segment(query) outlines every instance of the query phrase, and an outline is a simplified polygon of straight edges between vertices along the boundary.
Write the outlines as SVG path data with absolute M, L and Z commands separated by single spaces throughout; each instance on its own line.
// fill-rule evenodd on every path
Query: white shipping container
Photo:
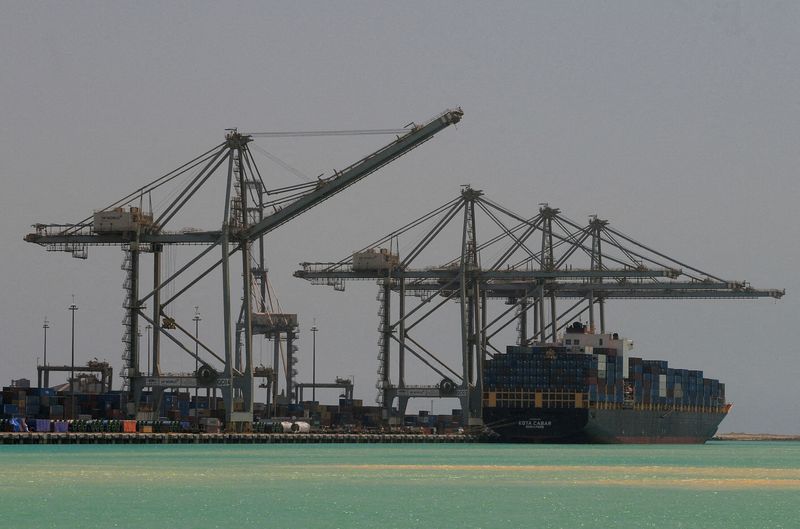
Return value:
M 660 374 L 659 377 L 659 397 L 667 397 L 667 393 L 666 374 Z

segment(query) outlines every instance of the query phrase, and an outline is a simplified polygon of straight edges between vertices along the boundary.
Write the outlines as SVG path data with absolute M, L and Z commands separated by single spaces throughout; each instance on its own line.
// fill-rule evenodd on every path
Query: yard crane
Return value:
M 441 130 L 460 121 L 464 113 L 459 107 L 444 112 L 422 125 L 412 124 L 387 145 L 328 177 L 319 177 L 316 181 L 267 192 L 248 145 L 259 133 L 241 133 L 234 129 L 229 130 L 223 143 L 77 223 L 71 224 L 34 224 L 35 231 L 25 236 L 25 241 L 45 246 L 48 251 L 64 251 L 84 260 L 88 254 L 88 246 L 113 245 L 122 247 L 125 252 L 123 267 L 127 272 L 125 284 L 123 375 L 129 398 L 129 413 L 136 414 L 144 388 L 152 388 L 154 395 L 154 416 L 158 418 L 160 398 L 165 388 L 203 387 L 220 389 L 224 398 L 226 423 L 237 429 L 244 428 L 253 420 L 253 385 L 252 336 L 271 332 L 263 313 L 253 310 L 253 281 L 260 283 L 262 294 L 265 288 L 264 236 L 309 209 L 338 193 L 428 140 Z M 165 308 L 217 268 L 222 272 L 223 351 L 215 352 L 165 312 Z M 227 167 L 224 209 L 220 230 L 209 230 L 167 231 L 165 227 L 219 169 Z M 189 182 L 157 217 L 131 204 L 178 177 L 199 169 Z M 234 357 L 234 319 L 231 303 L 230 259 L 238 252 L 242 255 L 242 304 L 236 330 L 243 335 L 244 360 Z M 191 374 L 166 374 L 160 368 L 162 335 L 172 341 L 187 354 L 198 360 L 199 368 Z M 166 245 L 200 245 L 206 247 L 168 278 L 161 278 L 161 258 Z M 168 299 L 162 299 L 165 289 L 218 246 L 220 257 Z M 152 370 L 148 373 L 141 372 L 138 336 L 140 318 L 152 326 Z M 153 257 L 153 288 L 141 296 L 139 279 L 142 253 L 151 253 Z M 253 260 L 252 247 L 255 242 L 259 245 L 258 260 Z M 207 360 L 196 354 L 194 346 L 199 346 L 203 355 L 213 357 Z M 278 196 L 265 203 L 264 194 Z M 387 131 L 360 131 L 364 133 L 379 133 Z

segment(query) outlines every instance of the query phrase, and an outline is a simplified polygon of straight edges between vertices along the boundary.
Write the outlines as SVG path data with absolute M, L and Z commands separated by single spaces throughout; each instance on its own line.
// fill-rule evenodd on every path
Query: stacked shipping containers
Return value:
M 594 347 L 591 352 L 577 353 L 561 345 L 547 345 L 530 347 L 508 346 L 506 352 L 486 361 L 484 368 L 484 392 L 553 391 L 587 393 L 590 403 L 638 405 L 681 406 L 712 408 L 725 407 L 725 386 L 717 380 L 702 377 L 704 372 L 670 368 L 666 361 L 619 356 L 617 349 Z

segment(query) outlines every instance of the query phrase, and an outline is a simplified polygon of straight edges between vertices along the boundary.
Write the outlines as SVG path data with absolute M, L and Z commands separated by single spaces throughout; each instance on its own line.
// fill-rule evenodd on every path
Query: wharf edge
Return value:
M 453 435 L 389 434 L 336 434 L 242 433 L 120 433 L 78 432 L 68 433 L 2 432 L 0 436 L 0 445 L 35 444 L 304 444 L 361 443 L 365 444 L 396 443 L 473 443 L 484 441 L 480 436 L 464 434 Z

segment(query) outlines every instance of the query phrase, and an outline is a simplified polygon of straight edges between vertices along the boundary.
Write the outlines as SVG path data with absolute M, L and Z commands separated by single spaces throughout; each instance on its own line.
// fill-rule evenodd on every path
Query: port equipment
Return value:
M 280 366 L 280 361 L 282 340 L 286 345 L 286 359 L 284 363 L 286 367 L 284 371 L 286 394 L 291 395 L 294 378 L 297 373 L 295 366 L 296 360 L 295 352 L 297 347 L 294 342 L 298 335 L 299 322 L 297 314 L 290 314 L 279 312 L 263 311 L 252 315 L 251 327 L 253 335 L 262 335 L 273 340 L 274 347 L 273 354 L 273 366 Z M 271 376 L 269 387 L 272 391 L 271 402 L 276 406 L 278 402 L 278 396 L 280 371 L 277 367 L 270 372 Z
M 336 377 L 335 382 L 331 383 L 316 382 L 308 383 L 297 383 L 295 386 L 295 400 L 299 403 L 304 401 L 304 388 L 321 389 L 339 389 L 344 390 L 343 397 L 348 400 L 353 400 L 354 384 L 350 378 Z M 316 402 L 314 395 L 311 401 Z
M 295 276 L 342 292 L 348 280 L 376 280 L 378 284 L 379 320 L 377 401 L 383 406 L 383 417 L 395 423 L 403 418 L 409 398 L 459 398 L 465 426 L 482 425 L 482 368 L 484 360 L 500 351 L 492 342 L 507 327 L 516 322 L 517 343 L 555 342 L 559 332 L 577 318 L 587 317 L 590 330 L 606 333 L 605 302 L 610 299 L 705 299 L 782 298 L 785 290 L 752 288 L 747 282 L 726 280 L 689 265 L 641 243 L 610 226 L 610 222 L 591 215 L 587 224 L 579 224 L 562 215 L 560 210 L 541 203 L 536 215 L 524 217 L 488 199 L 482 192 L 465 185 L 459 196 L 337 262 L 302 263 Z M 453 367 L 418 338 L 417 327 L 452 300 L 458 306 L 460 327 L 451 331 L 460 337 L 461 366 Z M 454 243 L 459 255 L 441 265 L 413 267 L 425 249 L 445 246 L 443 233 L 457 233 L 459 237 Z M 413 356 L 442 379 L 437 385 L 407 384 L 405 366 L 407 355 Z M 391 249 L 399 246 L 400 237 L 416 242 L 404 257 Z M 502 299 L 507 306 L 490 317 L 488 300 Z M 494 234 L 479 243 L 476 213 L 483 221 L 481 232 Z M 396 357 L 396 383 L 389 377 L 392 357 Z M 559 299 L 571 300 L 566 309 L 556 306 Z M 391 317 L 392 306 L 399 310 L 396 319 Z M 392 413 L 396 398 L 398 414 Z M 439 325 L 434 332 L 447 332 Z
M 101 377 L 100 384 L 104 393 L 112 391 L 113 369 L 108 362 L 94 360 L 89 362 L 84 366 L 62 365 L 37 365 L 37 388 L 50 388 L 49 379 L 50 372 L 70 372 L 79 371 L 89 373 L 93 372 L 100 373 Z M 73 373 L 70 377 L 70 388 L 74 385 L 76 378 Z
M 355 131 L 319 131 L 295 133 L 242 133 L 233 128 L 227 131 L 224 142 L 76 223 L 68 224 L 34 224 L 34 232 L 25 236 L 25 241 L 41 245 L 49 251 L 66 252 L 77 258 L 87 259 L 89 246 L 118 246 L 123 247 L 125 278 L 123 377 L 131 414 L 135 414 L 143 390 L 150 387 L 154 396 L 154 416 L 158 418 L 161 397 L 165 389 L 203 387 L 221 391 L 225 405 L 226 421 L 233 429 L 247 429 L 253 418 L 254 368 L 252 360 L 252 337 L 254 333 L 293 336 L 296 326 L 283 315 L 263 316 L 266 279 L 264 236 L 299 215 L 350 186 L 433 137 L 436 133 L 462 120 L 463 112 L 457 108 L 443 112 L 421 125 L 411 124 L 404 129 Z M 257 137 L 387 133 L 396 135 L 393 141 L 342 170 L 306 183 L 271 190 L 266 187 L 248 145 Z M 215 351 L 191 332 L 188 324 L 168 315 L 165 309 L 214 270 L 220 270 L 222 281 L 222 351 Z M 174 218 L 218 171 L 225 177 L 223 211 L 220 229 L 211 231 L 195 229 L 167 230 Z M 160 366 L 162 337 L 173 342 L 178 348 L 199 362 L 195 373 L 164 373 Z M 162 253 L 170 245 L 198 245 L 203 247 L 196 256 L 169 277 L 161 278 Z M 158 212 L 144 211 L 144 197 L 152 198 L 165 184 L 188 177 L 188 184 L 178 189 L 167 206 Z M 231 260 L 238 252 L 242 262 L 241 307 L 235 326 L 231 300 Z M 141 319 L 152 326 L 152 369 L 148 372 L 141 371 L 138 332 Z M 152 255 L 153 287 L 144 295 L 139 280 L 143 253 Z M 187 271 L 216 248 L 220 258 L 192 278 Z M 179 277 L 188 281 L 176 293 L 164 300 Z M 262 300 L 260 307 L 254 302 L 254 293 L 260 292 Z M 243 344 L 243 354 L 235 352 L 234 342 Z M 273 377 L 279 371 L 273 366 Z
M 48 365 L 47 360 L 47 330 L 50 328 L 48 319 L 45 317 L 44 321 L 42 326 L 44 334 L 43 353 L 43 358 L 44 356 L 43 362 L 46 367 Z

